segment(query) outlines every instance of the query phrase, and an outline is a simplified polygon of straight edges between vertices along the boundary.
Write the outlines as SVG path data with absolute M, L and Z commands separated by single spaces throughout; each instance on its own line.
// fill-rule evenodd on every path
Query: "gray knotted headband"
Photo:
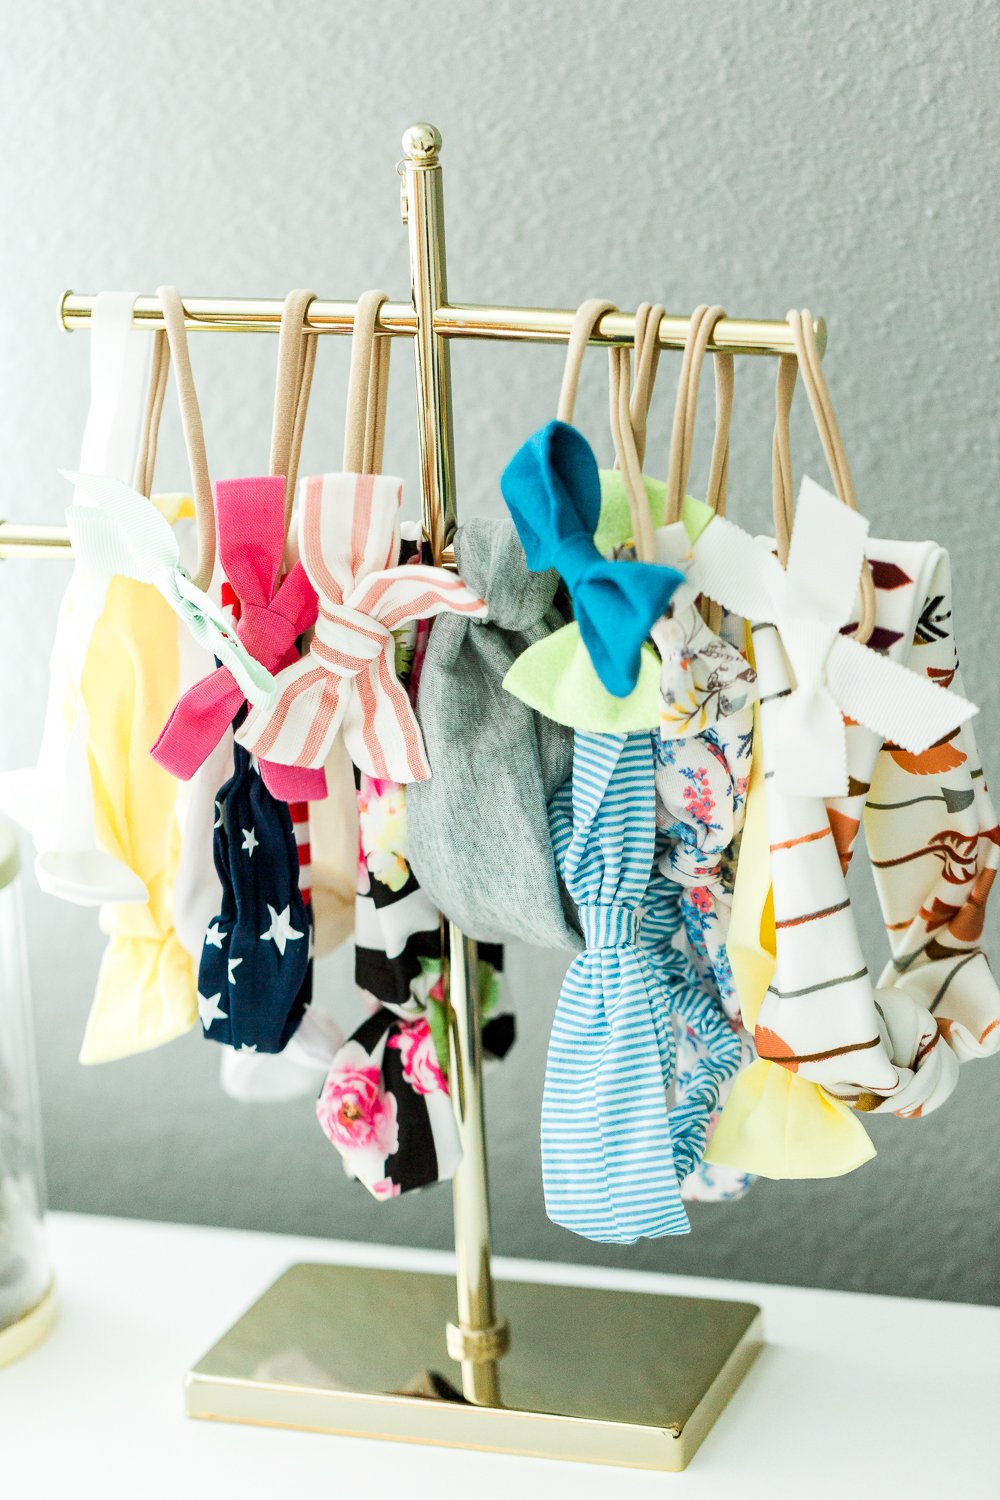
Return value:
M 508 669 L 525 648 L 567 623 L 554 603 L 559 580 L 555 571 L 530 574 L 512 521 L 473 518 L 456 533 L 455 551 L 459 574 L 488 604 L 488 617 L 481 621 L 444 613 L 434 622 L 421 671 L 416 709 L 433 775 L 407 787 L 407 824 L 412 867 L 422 887 L 442 912 L 471 936 L 486 942 L 515 937 L 543 947 L 582 948 L 573 906 L 561 887 L 551 847 L 546 807 L 549 797 L 572 773 L 572 732 L 535 712 L 501 687 Z

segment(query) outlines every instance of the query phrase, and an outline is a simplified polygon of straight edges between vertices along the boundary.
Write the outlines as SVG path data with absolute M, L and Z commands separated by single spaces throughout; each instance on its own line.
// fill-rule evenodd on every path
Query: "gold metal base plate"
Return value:
M 445 1350 L 445 1325 L 454 1315 L 454 1285 L 449 1276 L 300 1263 L 286 1271 L 186 1376 L 186 1410 L 193 1417 L 668 1471 L 684 1469 L 763 1344 L 761 1311 L 752 1304 L 546 1284 L 499 1281 L 496 1302 L 512 1325 L 512 1348 L 500 1365 L 503 1407 L 479 1407 L 466 1403 L 450 1385 L 460 1379 Z

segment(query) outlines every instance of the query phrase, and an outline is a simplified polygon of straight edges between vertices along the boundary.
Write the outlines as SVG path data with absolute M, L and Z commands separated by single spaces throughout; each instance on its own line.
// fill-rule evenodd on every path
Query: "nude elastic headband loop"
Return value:
M 614 303 L 595 298 L 587 300 L 577 309 L 569 338 L 557 409 L 557 420 L 567 423 L 572 422 L 583 357 L 590 339 L 601 319 L 606 313 L 617 310 Z
M 838 497 L 852 510 L 858 510 L 856 493 L 842 437 L 836 417 L 828 385 L 821 364 L 812 315 L 807 309 L 790 311 L 787 316 L 795 344 L 798 364 Z M 869 640 L 875 624 L 876 607 L 874 583 L 870 565 L 866 559 L 861 571 L 859 622 L 855 638 L 863 643 Z M 790 458 L 786 458 L 781 480 L 786 519 L 789 514 L 791 479 Z M 787 411 L 782 425 L 780 408 L 775 437 L 775 453 L 781 443 L 787 445 Z
M 316 352 L 316 336 L 305 328 L 308 309 L 316 294 L 308 290 L 298 289 L 289 293 L 284 302 L 279 333 L 278 355 L 270 457 L 270 474 L 285 478 L 285 520 L 286 534 L 290 520 Z
M 211 581 L 215 555 L 215 516 L 202 422 L 189 354 L 183 305 L 176 287 L 162 286 L 156 294 L 161 306 L 165 329 L 155 334 L 151 360 L 149 389 L 141 433 L 135 475 L 135 487 L 147 497 L 152 493 L 159 429 L 169 367 L 172 361 L 197 521 L 198 555 L 193 581 L 199 588 L 206 589 Z
M 375 331 L 380 309 L 388 295 L 378 289 L 362 293 L 356 305 L 348 389 L 343 468 L 346 473 L 375 473 L 381 465 L 388 377 L 388 338 L 376 338 Z

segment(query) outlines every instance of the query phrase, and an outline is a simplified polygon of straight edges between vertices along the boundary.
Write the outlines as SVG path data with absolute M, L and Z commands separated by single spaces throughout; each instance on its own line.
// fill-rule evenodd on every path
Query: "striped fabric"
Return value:
M 680 1194 L 666 1097 L 676 1058 L 664 964 L 638 944 L 655 849 L 655 807 L 652 742 L 648 732 L 625 736 L 578 733 L 575 739 L 573 776 L 550 801 L 550 824 L 557 863 L 578 911 L 587 946 L 571 963 L 559 997 L 549 1046 L 540 1125 L 546 1211 L 554 1222 L 594 1241 L 623 1243 L 689 1231 Z
M 275 695 L 252 708 L 236 738 L 258 755 L 285 765 L 321 767 L 340 729 L 355 766 L 372 776 L 404 783 L 427 779 L 429 772 L 421 733 L 412 706 L 396 675 L 394 630 L 409 622 L 433 617 L 445 609 L 482 618 L 486 605 L 453 574 L 420 563 L 397 567 L 400 545 L 399 514 L 402 496 L 399 481 L 385 476 L 336 474 L 304 478 L 299 487 L 299 549 L 303 566 L 321 601 L 313 640 L 307 655 L 277 674 Z
M 837 1097 L 870 1109 L 883 1106 L 900 1114 L 925 1113 L 945 1100 L 957 1081 L 956 1055 L 938 1044 L 940 1034 L 919 983 L 876 989 L 863 955 L 844 879 L 881 749 L 881 738 L 860 724 L 846 725 L 850 796 L 830 802 L 781 794 L 772 775 L 775 732 L 774 707 L 789 691 L 789 669 L 773 626 L 755 626 L 753 637 L 761 692 L 761 721 L 776 936 L 776 960 L 773 978 L 756 1020 L 755 1040 L 759 1056 L 816 1082 Z M 896 660 L 907 662 L 927 601 L 942 593 L 942 568 L 947 572 L 946 554 L 931 544 L 872 541 L 869 546 L 877 600 L 877 622 L 872 644 Z M 867 819 L 877 876 L 880 872 L 879 842 L 886 851 L 906 836 L 907 818 L 897 818 L 893 832 L 872 813 Z M 922 762 L 927 772 L 943 761 L 940 745 L 918 757 L 896 750 L 904 762 Z M 964 724 L 948 741 L 969 743 L 972 731 Z M 874 797 L 875 802 L 898 800 L 887 792 Z M 905 925 L 917 918 L 918 895 Z M 941 852 L 927 857 L 937 871 Z
M 921 1046 L 923 1057 L 907 1090 L 884 1101 L 871 1098 L 854 1101 L 861 1107 L 916 1118 L 929 1112 L 940 1099 L 923 1085 L 928 1055 L 950 1052 L 961 1062 L 993 1055 L 1000 1047 L 1000 992 L 982 947 L 987 903 L 1000 861 L 1000 830 L 971 724 L 966 723 L 953 735 L 918 756 L 886 744 L 878 758 L 864 812 L 865 835 L 892 956 L 880 978 L 877 999 L 886 1029 L 893 1034 L 906 1026 L 913 999 L 934 1022 Z M 908 664 L 935 682 L 963 692 L 952 625 L 950 564 L 941 552 L 913 637 Z M 894 1056 L 902 1051 L 902 1038 L 894 1037 Z
M 309 809 L 308 802 L 289 803 L 289 809 L 298 857 L 300 894 L 306 903 L 311 902 L 312 884 Z

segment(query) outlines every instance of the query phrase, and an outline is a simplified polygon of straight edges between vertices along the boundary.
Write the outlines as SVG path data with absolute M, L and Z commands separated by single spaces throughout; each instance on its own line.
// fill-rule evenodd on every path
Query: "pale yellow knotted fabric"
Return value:
M 148 902 L 102 907 L 101 925 L 111 938 L 102 960 L 79 1060 L 86 1064 L 115 1060 L 163 1045 L 189 1030 L 197 1019 L 196 979 L 192 959 L 175 934 L 173 916 L 173 885 L 182 848 L 177 813 L 178 784 L 148 754 L 182 690 L 178 618 L 155 586 L 116 575 L 110 580 L 105 606 L 88 648 L 80 686 L 89 719 L 88 747 L 98 844 L 134 871 L 148 889 Z M 198 513 L 198 575 L 209 578 L 214 560 L 215 528 L 205 447 L 187 348 L 183 311 L 177 290 L 165 286 L 159 293 L 167 331 L 156 335 L 148 399 L 136 471 L 136 488 L 148 495 L 152 485 L 159 421 L 172 356 L 197 503 L 175 495 L 152 501 L 172 525 L 188 523 Z
M 149 894 L 148 902 L 102 907 L 101 926 L 111 937 L 102 960 L 80 1057 L 85 1064 L 115 1060 L 162 1045 L 187 1031 L 197 1019 L 195 975 L 191 958 L 177 939 L 173 924 L 172 887 L 180 852 L 180 834 L 176 814 L 177 782 L 149 756 L 149 750 L 177 698 L 179 687 L 178 618 L 154 586 L 117 576 L 110 581 L 105 606 L 92 637 L 80 686 L 89 716 L 88 748 L 98 844 L 141 876 Z M 195 514 L 190 499 L 162 496 L 155 503 L 171 523 Z

